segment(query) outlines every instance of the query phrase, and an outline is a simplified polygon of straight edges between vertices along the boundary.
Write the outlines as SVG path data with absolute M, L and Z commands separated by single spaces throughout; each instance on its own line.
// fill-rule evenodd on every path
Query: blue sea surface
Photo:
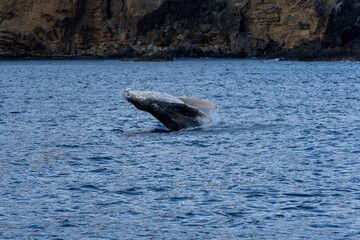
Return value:
M 360 62 L 287 62 L 258 60 L 178 59 L 173 62 L 126 62 L 115 60 L 0 61 L 0 239 L 360 239 Z M 212 100 L 218 107 L 212 114 L 213 122 L 198 129 L 169 132 L 148 113 L 140 111 L 124 100 L 121 94 L 126 88 L 162 91 L 173 95 L 198 97 Z

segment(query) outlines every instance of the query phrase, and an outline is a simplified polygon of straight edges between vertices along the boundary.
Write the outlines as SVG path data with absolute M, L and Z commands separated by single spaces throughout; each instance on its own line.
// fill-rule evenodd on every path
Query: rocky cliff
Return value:
M 360 58 L 360 3 L 356 0 L 184 0 L 14 0 L 0 1 L 0 56 L 5 57 L 134 57 L 150 55 L 168 55 L 174 57 L 199 57 L 203 56 L 218 57 L 280 57 L 303 60 L 320 59 L 328 60 L 347 57 Z

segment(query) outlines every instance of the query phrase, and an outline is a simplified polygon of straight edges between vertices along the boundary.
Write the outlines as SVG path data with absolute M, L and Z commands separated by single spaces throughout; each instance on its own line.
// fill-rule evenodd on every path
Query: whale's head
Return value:
M 123 97 L 129 102 L 133 104 L 138 109 L 146 111 L 150 109 L 151 102 L 149 100 L 147 95 L 142 91 L 135 91 L 130 89 L 126 89 L 123 93 Z
M 137 91 L 129 89 L 127 89 L 123 92 L 123 96 L 127 101 L 131 103 L 137 108 L 141 110 L 148 111 L 152 109 L 155 109 L 159 107 L 159 104 L 163 106 L 165 104 L 170 104 L 175 103 L 180 104 L 184 104 L 184 102 L 177 98 L 168 94 L 154 91 Z
M 131 103 L 137 108 L 141 110 L 148 111 L 156 109 L 159 105 L 165 102 L 172 102 L 168 98 L 175 98 L 171 100 L 173 100 L 181 102 L 176 98 L 170 95 L 166 96 L 168 94 L 163 94 L 158 92 L 152 91 L 137 91 L 129 89 L 126 89 L 123 93 L 123 97 L 129 102 Z

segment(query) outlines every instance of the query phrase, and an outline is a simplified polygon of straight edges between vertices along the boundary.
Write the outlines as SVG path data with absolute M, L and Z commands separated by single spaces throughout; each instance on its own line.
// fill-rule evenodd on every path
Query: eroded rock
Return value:
M 81 0 L 56 0 L 52 1 L 28 0 L 0 1 L 0 56 L 5 57 L 106 57 L 129 58 L 157 56 L 180 57 L 255 57 L 295 59 L 302 60 L 320 59 L 329 60 L 339 58 L 360 56 L 360 4 L 355 0 L 212 0 L 121 0 L 117 1 Z

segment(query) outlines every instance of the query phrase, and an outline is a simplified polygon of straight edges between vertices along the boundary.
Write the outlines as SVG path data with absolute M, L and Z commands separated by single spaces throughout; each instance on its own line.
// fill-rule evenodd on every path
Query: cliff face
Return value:
M 350 56 L 360 56 L 360 4 L 355 0 L 190 0 L 55 0 L 9 0 L 0 2 L 0 55 L 4 57 L 84 57 L 88 56 L 101 57 L 132 57 L 164 53 L 173 56 L 255 57 L 281 57 L 301 59 L 309 59 L 320 58 L 327 59 Z

